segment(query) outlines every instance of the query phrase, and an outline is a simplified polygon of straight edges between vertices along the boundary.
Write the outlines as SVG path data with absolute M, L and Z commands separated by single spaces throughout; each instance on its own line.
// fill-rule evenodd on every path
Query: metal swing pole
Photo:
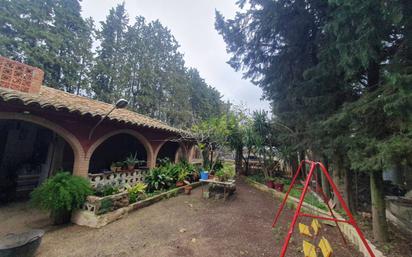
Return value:
M 329 204 L 329 198 L 324 192 L 321 186 L 320 185 L 318 178 L 318 175 L 315 173 L 316 186 L 318 189 L 326 206 L 327 206 L 332 218 L 331 220 L 334 221 L 337 228 L 340 234 L 345 245 L 347 245 L 347 242 L 340 228 L 338 223 L 339 221 L 336 217 L 332 209 Z M 320 162 L 319 162 L 315 164 L 318 165 L 319 165 L 320 168 Z
M 274 219 L 272 224 L 272 228 L 274 228 L 287 201 L 289 194 L 295 183 L 295 182 L 299 175 L 301 171 L 302 167 L 306 162 L 305 160 L 302 160 L 299 165 L 297 170 L 287 191 L 285 196 L 280 206 Z
M 349 219 L 348 223 L 352 225 L 355 229 L 361 239 L 362 242 L 366 248 L 368 252 L 371 257 L 375 257 L 375 256 L 372 250 L 366 240 L 366 239 L 361 231 L 358 226 L 349 209 L 342 197 L 333 181 L 324 165 L 322 163 L 318 162 L 317 163 L 328 180 L 333 189 L 334 192 L 337 196 L 342 206 L 349 218 Z
M 286 253 L 289 243 L 289 242 L 294 230 L 294 227 L 299 216 L 301 207 L 302 207 L 305 196 L 310 182 L 310 180 L 314 172 L 316 165 L 316 163 L 312 161 L 304 161 L 311 163 L 311 165 L 309 173 L 306 179 L 304 187 L 301 195 L 300 200 L 297 206 L 294 216 L 290 225 L 289 230 L 285 238 L 283 246 L 281 252 L 280 257 L 284 257 Z

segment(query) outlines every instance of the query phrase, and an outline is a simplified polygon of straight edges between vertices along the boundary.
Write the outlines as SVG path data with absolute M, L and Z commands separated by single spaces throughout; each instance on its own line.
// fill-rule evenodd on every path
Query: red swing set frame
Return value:
M 288 248 L 289 242 L 294 230 L 294 228 L 299 216 L 315 218 L 321 220 L 334 221 L 346 245 L 346 241 L 338 225 L 339 222 L 348 223 L 354 227 L 366 249 L 371 257 L 375 257 L 375 256 L 367 241 L 357 224 L 345 202 L 324 165 L 320 162 L 316 162 L 308 160 L 302 160 L 295 174 L 283 200 L 276 214 L 272 226 L 274 228 L 285 205 L 290 192 L 298 178 L 302 170 L 303 165 L 309 164 L 310 166 L 309 172 L 306 178 L 298 204 L 283 245 L 280 255 L 280 257 L 284 257 Z M 316 191 L 320 193 L 331 214 L 331 218 L 301 212 L 301 208 L 306 194 L 310 185 L 311 179 L 315 174 L 316 186 Z M 348 220 L 336 218 L 329 203 L 329 199 L 328 198 L 319 185 L 317 174 L 315 173 L 316 167 L 319 167 L 327 179 L 339 201 L 346 214 L 349 219 Z

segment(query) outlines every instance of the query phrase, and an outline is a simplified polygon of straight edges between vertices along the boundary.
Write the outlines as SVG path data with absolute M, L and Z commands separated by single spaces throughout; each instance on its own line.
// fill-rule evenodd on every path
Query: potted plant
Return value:
M 137 158 L 137 154 L 136 152 L 133 156 L 132 153 L 130 156 L 126 158 L 125 162 L 127 166 L 127 170 L 130 171 L 134 170 L 135 166 L 139 161 Z
M 218 181 L 222 181 L 222 182 L 226 181 L 226 177 L 227 177 L 225 172 L 222 168 L 221 170 L 218 170 L 215 174 L 216 177 Z
M 205 180 L 209 179 L 209 175 L 208 171 L 202 170 L 201 169 L 200 175 L 200 179 Z
M 185 182 L 187 175 L 188 177 L 188 173 L 185 169 L 181 169 L 178 174 L 178 179 L 175 186 L 180 187 L 185 185 L 184 180 Z
M 110 165 L 110 170 L 113 172 L 117 172 L 118 169 L 117 162 L 112 162 L 111 167 Z
M 189 180 L 191 183 L 196 182 L 199 180 L 199 173 L 197 171 L 193 170 L 193 171 L 188 174 L 190 175 L 188 175 L 190 179 Z
M 273 188 L 278 191 L 281 192 L 283 192 L 284 188 L 284 181 L 280 178 L 275 178 L 275 180 L 273 182 Z
M 184 187 L 185 193 L 185 194 L 190 195 L 191 193 L 191 189 L 192 191 L 193 187 L 189 185 L 187 185 Z
M 266 181 L 266 185 L 268 188 L 272 188 L 273 190 L 274 186 L 274 179 L 269 177 Z
M 116 172 L 122 171 L 123 165 L 124 167 L 124 162 L 123 162 L 117 161 L 119 162 L 115 162 Z
M 31 193 L 31 203 L 36 207 L 50 211 L 51 218 L 53 219 L 53 224 L 57 225 L 67 223 L 70 221 L 72 210 L 82 207 L 88 195 L 91 195 L 93 191 L 91 188 L 90 182 L 86 179 L 78 176 L 73 176 L 68 172 L 58 172 L 56 175 L 48 179 Z

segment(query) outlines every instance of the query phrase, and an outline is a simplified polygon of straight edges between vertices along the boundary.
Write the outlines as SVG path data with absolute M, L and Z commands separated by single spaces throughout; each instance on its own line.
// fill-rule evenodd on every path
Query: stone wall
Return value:
M 88 196 L 83 208 L 84 210 L 89 211 L 97 215 L 105 214 L 129 205 L 129 196 L 127 191 L 121 193 L 113 195 L 103 197 L 93 196 Z

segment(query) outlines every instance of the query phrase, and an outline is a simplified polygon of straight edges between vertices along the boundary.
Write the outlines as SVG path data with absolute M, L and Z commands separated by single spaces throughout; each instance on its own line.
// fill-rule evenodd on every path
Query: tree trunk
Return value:
M 202 150 L 203 162 L 203 167 L 204 169 L 208 169 L 210 163 L 209 162 L 209 151 L 207 149 L 203 149 L 205 150 Z
M 247 157 L 247 159 L 245 161 L 246 166 L 245 169 L 245 174 L 248 175 L 249 173 L 249 165 L 251 150 L 252 149 L 248 148 Z
M 349 209 L 353 214 L 357 212 L 354 199 L 354 193 L 352 183 L 352 171 L 347 169 L 344 169 L 342 173 L 343 177 L 343 186 L 344 192 L 343 196 L 346 203 Z
M 210 169 L 213 165 L 213 157 L 214 153 L 213 148 L 210 152 L 210 165 L 209 163 L 210 167 Z
M 306 170 L 306 164 L 303 164 L 302 166 L 301 175 L 301 179 L 305 180 L 307 175 Z M 305 155 L 304 151 L 300 151 L 298 154 L 298 163 L 299 165 L 301 161 L 305 160 Z
M 322 189 L 324 193 L 327 197 L 329 199 L 331 198 L 331 194 L 329 181 L 327 179 L 323 172 L 321 172 L 321 177 Z M 327 161 L 326 158 L 323 158 L 323 163 L 328 171 L 329 171 L 329 166 Z
M 335 160 L 335 163 L 334 168 L 332 174 L 332 178 L 339 191 L 339 193 L 343 193 L 344 190 L 342 190 L 343 188 L 341 177 L 341 173 L 342 173 L 341 169 L 342 169 L 340 162 L 337 160 Z M 334 201 L 336 204 L 336 208 L 339 209 L 341 208 L 341 205 L 336 195 L 334 195 Z
M 388 232 L 386 216 L 385 210 L 386 208 L 384 198 L 384 186 L 383 181 L 382 170 L 377 172 L 372 172 L 370 175 L 370 186 L 371 192 L 372 210 L 373 230 L 373 234 L 376 241 L 383 242 L 388 242 Z
M 242 169 L 242 148 L 240 147 L 241 148 L 237 148 L 235 152 L 235 168 L 236 174 L 241 174 L 243 172 Z

